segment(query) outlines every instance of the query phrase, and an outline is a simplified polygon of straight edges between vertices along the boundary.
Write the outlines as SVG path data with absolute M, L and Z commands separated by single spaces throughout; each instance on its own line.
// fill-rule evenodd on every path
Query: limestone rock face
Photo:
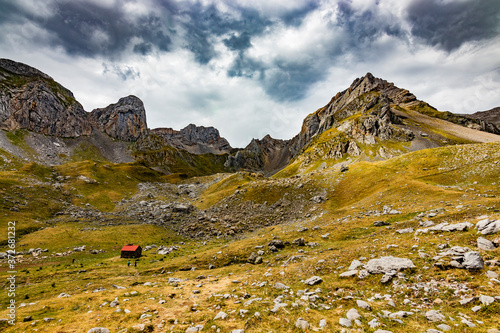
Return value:
M 78 137 L 82 135 L 89 135 L 92 131 L 87 114 L 76 100 L 71 92 L 57 83 L 49 76 L 27 65 L 6 59 L 0 59 L 0 128 L 10 131 L 18 129 L 25 129 L 42 134 L 61 137 Z
M 143 103 L 138 97 L 131 95 L 122 98 L 116 103 L 103 108 L 94 109 L 90 114 L 90 118 L 93 124 L 101 131 L 116 139 L 124 141 L 135 141 L 147 132 L 146 115 Z
M 293 155 L 290 149 L 290 140 L 285 140 L 275 139 L 268 135 L 261 140 L 253 139 L 248 146 L 233 155 L 229 156 L 225 164 L 226 167 L 237 169 L 244 169 L 252 171 L 263 170 L 265 174 L 272 174 L 288 164 Z
M 219 131 L 213 127 L 198 126 L 191 124 L 179 131 L 169 128 L 161 128 L 153 129 L 152 132 L 164 139 L 165 143 L 178 149 L 183 149 L 194 154 L 204 154 L 208 153 L 219 154 L 223 154 L 231 152 L 232 148 L 229 143 L 225 138 L 221 137 Z

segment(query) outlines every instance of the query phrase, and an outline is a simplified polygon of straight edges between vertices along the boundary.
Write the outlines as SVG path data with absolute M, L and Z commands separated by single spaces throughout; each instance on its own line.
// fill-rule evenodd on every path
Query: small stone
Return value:
M 497 273 L 493 271 L 488 271 L 487 270 L 486 275 L 488 278 L 497 279 L 499 277 L 498 273 Z
M 351 320 L 350 320 L 346 318 L 340 318 L 339 320 L 339 324 L 344 327 L 347 327 L 348 328 L 352 326 L 352 324 Z
M 219 319 L 224 320 L 228 318 L 228 316 L 225 312 L 221 311 L 214 317 L 214 321 L 215 320 Z
M 109 329 L 101 327 L 96 327 L 92 328 L 88 331 L 86 332 L 89 333 L 110 333 Z
M 372 329 L 373 329 L 381 325 L 380 324 L 380 323 L 377 318 L 372 319 L 369 323 L 368 321 L 368 324 Z
M 319 328 L 323 329 L 323 328 L 327 327 L 327 321 L 325 319 L 321 319 L 319 324 Z
M 314 276 L 304 281 L 305 284 L 310 285 L 315 285 L 321 283 L 323 281 L 320 277 L 316 276 Z
M 305 320 L 301 318 L 300 318 L 296 321 L 295 325 L 298 329 L 303 330 L 307 330 L 310 326 L 310 324 Z
M 495 301 L 495 298 L 490 296 L 481 295 L 479 298 L 479 300 L 483 305 L 487 306 L 491 304 Z
M 473 312 L 477 312 L 482 309 L 482 307 L 478 305 L 479 306 L 475 306 L 471 309 Z
M 452 327 L 448 325 L 444 324 L 439 324 L 441 325 L 437 325 L 437 328 L 442 331 L 448 331 L 452 329 Z
M 436 322 L 445 321 L 445 316 L 435 310 L 431 310 L 427 312 L 426 312 L 425 316 L 429 322 Z
M 359 260 L 353 260 L 350 265 L 348 269 L 348 271 L 350 271 L 358 269 L 359 267 L 363 265 Z
M 466 305 L 477 300 L 479 298 L 477 297 L 469 297 L 471 298 L 466 298 L 459 301 L 460 305 Z
M 353 308 L 351 308 L 347 313 L 346 315 L 347 319 L 348 319 L 352 321 L 356 320 L 361 318 L 361 316 L 357 310 Z
M 352 271 L 348 271 L 340 274 L 339 276 L 342 277 L 350 277 L 354 276 L 358 274 L 358 270 L 354 270 Z
M 371 306 L 366 302 L 362 300 L 357 300 L 356 302 L 358 307 L 359 307 L 365 310 L 370 311 L 371 311 Z

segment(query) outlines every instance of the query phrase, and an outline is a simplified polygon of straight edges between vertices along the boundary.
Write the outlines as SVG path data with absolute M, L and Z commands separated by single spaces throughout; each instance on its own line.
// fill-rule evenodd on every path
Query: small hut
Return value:
M 142 249 L 139 245 L 127 244 L 121 250 L 121 258 L 140 258 L 142 253 Z

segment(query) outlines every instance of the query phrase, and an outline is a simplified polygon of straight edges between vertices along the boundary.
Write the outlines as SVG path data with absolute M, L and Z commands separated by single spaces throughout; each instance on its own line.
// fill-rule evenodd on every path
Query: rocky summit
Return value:
M 116 103 L 100 109 L 94 109 L 90 114 L 90 121 L 101 131 L 116 139 L 124 141 L 137 141 L 138 138 L 147 133 L 146 112 L 142 101 L 136 96 L 131 95 L 120 99 L 117 103 Z
M 281 140 L 269 136 L 251 141 L 245 148 L 232 148 L 215 128 L 192 125 L 178 131 L 170 128 L 147 129 L 145 106 L 137 96 L 128 96 L 104 108 L 85 112 L 68 90 L 31 66 L 0 59 L 1 126 L 0 137 L 0 217 L 0 271 L 5 280 L 0 297 L 0 332 L 228 332 L 237 333 L 284 332 L 480 332 L 495 333 L 500 326 L 500 140 L 492 111 L 480 119 L 439 111 L 407 91 L 368 73 L 334 96 L 325 106 L 305 117 L 301 131 L 293 139 Z M 15 284 L 9 272 L 16 269 Z

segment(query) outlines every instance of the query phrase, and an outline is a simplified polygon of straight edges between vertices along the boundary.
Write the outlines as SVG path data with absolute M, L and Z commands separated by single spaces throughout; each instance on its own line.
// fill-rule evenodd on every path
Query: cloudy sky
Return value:
M 149 128 L 164 127 L 182 128 L 190 123 L 218 128 L 234 147 L 243 147 L 253 138 L 260 138 L 269 133 L 274 137 L 287 139 L 298 133 L 304 117 L 327 103 L 339 91 L 346 89 L 354 79 L 370 72 L 412 92 L 440 110 L 468 113 L 500 106 L 500 0 L 191 0 L 0 0 L 0 56 L 29 64 L 43 71 L 72 91 L 87 111 L 113 103 L 123 96 L 134 94 L 145 102 Z

